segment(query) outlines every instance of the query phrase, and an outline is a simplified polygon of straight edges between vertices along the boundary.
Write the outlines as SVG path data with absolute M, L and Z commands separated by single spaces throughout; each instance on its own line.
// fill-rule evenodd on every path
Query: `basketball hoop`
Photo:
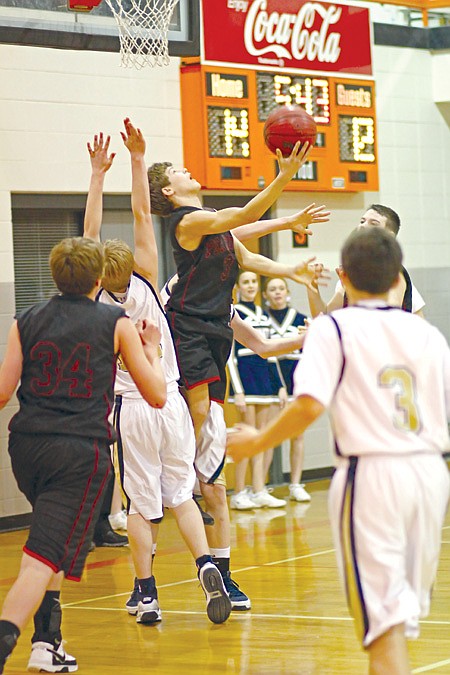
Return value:
M 133 67 L 140 69 L 146 66 L 167 66 L 170 62 L 168 51 L 168 34 L 171 16 L 175 7 L 179 0 L 106 0 L 117 22 L 119 29 L 121 65 L 125 67 Z

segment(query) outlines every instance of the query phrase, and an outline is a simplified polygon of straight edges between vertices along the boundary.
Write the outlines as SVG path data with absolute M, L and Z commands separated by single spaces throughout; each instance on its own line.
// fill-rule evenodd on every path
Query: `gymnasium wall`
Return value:
M 118 134 L 124 117 L 128 116 L 143 129 L 147 142 L 147 162 L 168 159 L 182 166 L 182 146 L 178 70 L 178 60 L 173 58 L 168 69 L 130 71 L 120 68 L 118 54 L 0 45 L 0 357 L 3 353 L 14 312 L 14 279 L 11 203 L 11 193 L 71 194 L 86 193 L 90 172 L 86 143 L 99 130 L 113 134 L 112 149 L 117 152 L 115 163 L 106 180 L 105 189 L 111 193 L 128 193 L 130 188 L 129 157 Z M 374 201 L 388 204 L 400 212 L 403 222 L 400 239 L 405 251 L 406 264 L 427 303 L 427 316 L 450 337 L 449 310 L 450 269 L 449 198 L 450 174 L 450 137 L 447 124 L 433 100 L 432 81 L 434 56 L 427 49 L 374 47 L 379 132 L 380 190 L 378 194 L 355 195 L 335 194 L 314 195 L 314 200 L 328 205 L 333 212 L 331 223 L 317 227 L 309 249 L 333 269 L 337 263 L 339 246 L 367 205 Z M 7 451 L 7 424 L 16 407 L 13 402 L 0 412 L 0 518 L 28 512 L 28 504 L 18 493 L 11 473 Z M 308 433 L 306 469 L 330 466 L 332 462 L 327 421 L 321 421 Z M 276 211 L 278 215 L 302 208 L 312 197 L 291 193 L 279 200 Z M 281 234 L 277 240 L 279 259 L 288 262 L 310 252 L 291 248 L 290 234 Z M 306 311 L 303 289 L 292 288 L 293 304 Z

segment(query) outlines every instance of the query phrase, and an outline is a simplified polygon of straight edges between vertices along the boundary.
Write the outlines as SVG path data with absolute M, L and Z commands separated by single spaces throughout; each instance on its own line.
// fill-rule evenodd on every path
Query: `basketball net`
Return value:
M 134 67 L 139 70 L 146 66 L 167 66 L 170 62 L 168 51 L 168 33 L 171 17 L 174 9 L 179 0 L 106 0 L 117 22 L 119 30 L 121 61 L 121 65 L 125 67 Z

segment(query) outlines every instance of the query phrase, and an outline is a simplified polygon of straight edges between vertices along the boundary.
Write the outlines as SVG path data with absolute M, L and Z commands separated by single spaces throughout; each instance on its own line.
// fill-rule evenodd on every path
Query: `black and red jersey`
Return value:
M 100 439 L 112 439 L 113 435 L 108 419 L 113 403 L 113 389 L 115 374 L 114 334 L 117 320 L 126 314 L 122 309 L 94 302 L 85 296 L 58 295 L 45 302 L 39 303 L 22 312 L 17 318 L 23 356 L 23 367 L 21 381 L 17 394 L 20 406 L 19 412 L 12 418 L 9 429 L 14 432 L 38 434 L 58 434 L 84 436 Z

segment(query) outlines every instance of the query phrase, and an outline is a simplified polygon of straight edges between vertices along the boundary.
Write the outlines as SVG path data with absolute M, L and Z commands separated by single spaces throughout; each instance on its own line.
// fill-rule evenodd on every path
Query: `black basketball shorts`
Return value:
M 92 539 L 94 527 L 101 508 L 101 496 L 112 467 L 108 442 L 77 436 L 23 434 L 12 432 L 9 439 L 9 450 L 13 471 L 19 487 L 33 507 L 32 521 L 28 538 L 23 549 L 25 553 L 49 566 L 55 572 L 63 571 L 67 579 L 79 581 L 81 576 Z
M 220 403 L 224 401 L 226 389 L 226 365 L 230 354 L 233 337 L 233 332 L 229 324 L 230 317 L 208 319 L 179 313 L 173 310 L 168 309 L 168 318 L 174 342 L 182 383 L 187 390 L 192 389 L 201 384 L 209 384 L 210 398 Z

